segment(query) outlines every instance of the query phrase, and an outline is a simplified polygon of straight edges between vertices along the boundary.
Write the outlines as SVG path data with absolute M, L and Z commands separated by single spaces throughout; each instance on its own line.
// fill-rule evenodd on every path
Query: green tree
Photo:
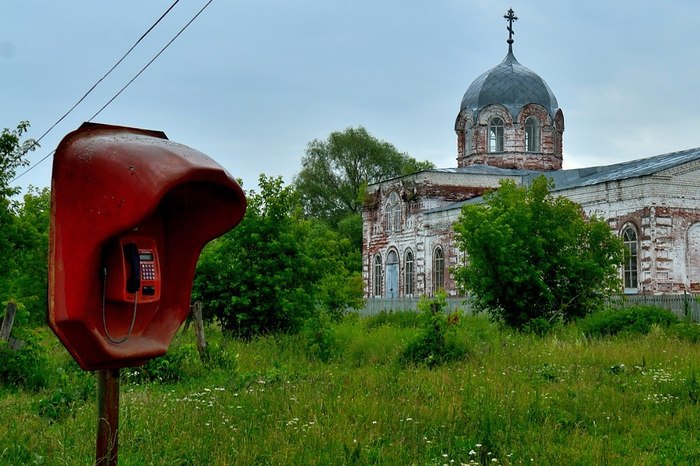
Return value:
M 326 140 L 314 140 L 309 143 L 302 159 L 302 166 L 293 183 L 300 195 L 304 212 L 308 217 L 322 219 L 335 228 L 341 220 L 353 215 L 359 216 L 364 199 L 364 190 L 367 185 L 387 179 L 435 167 L 428 161 L 420 162 L 397 150 L 392 144 L 376 139 L 361 126 L 356 128 L 350 127 L 342 131 L 332 132 Z
M 489 311 L 510 326 L 518 328 L 547 324 L 558 318 L 571 319 L 582 316 L 599 306 L 606 296 L 620 288 L 618 267 L 622 260 L 624 248 L 620 240 L 610 230 L 606 222 L 597 218 L 585 219 L 579 205 L 565 198 L 553 196 L 550 192 L 551 184 L 542 176 L 534 180 L 530 187 L 518 187 L 513 180 L 502 180 L 499 189 L 486 195 L 484 204 L 464 206 L 455 227 L 458 247 L 468 255 L 467 264 L 456 269 L 456 277 L 459 284 L 471 293 L 478 309 Z
M 272 178 L 261 175 L 259 180 L 260 194 L 253 191 L 247 193 L 248 207 L 245 217 L 237 228 L 208 245 L 199 262 L 193 290 L 193 299 L 202 301 L 204 311 L 209 318 L 216 317 L 224 329 L 243 337 L 275 331 L 297 331 L 320 305 L 332 313 L 339 313 L 348 305 L 357 305 L 362 295 L 362 283 L 359 274 L 350 272 L 345 263 L 360 262 L 359 254 L 354 253 L 350 242 L 317 220 L 305 220 L 301 218 L 298 197 L 291 186 L 284 186 L 281 178 Z
M 22 137 L 29 127 L 29 122 L 21 121 L 15 130 L 3 129 L 0 135 L 0 302 L 10 299 L 16 299 L 24 294 L 22 290 L 11 289 L 9 282 L 16 274 L 18 270 L 16 266 L 18 257 L 26 248 L 31 247 L 27 235 L 32 236 L 32 233 L 23 231 L 23 223 L 18 223 L 17 214 L 17 206 L 11 198 L 19 193 L 19 188 L 10 186 L 18 168 L 26 166 L 28 162 L 24 157 L 28 152 L 38 147 L 36 141 L 29 139 L 22 141 Z
M 40 324 L 44 321 L 47 302 L 48 248 L 48 243 L 50 208 L 50 192 L 48 188 L 39 189 L 31 186 L 21 202 L 14 202 L 12 210 L 14 217 L 11 227 L 13 240 L 13 252 L 5 258 L 9 272 L 8 276 L 0 277 L 0 300 L 14 299 L 22 303 L 28 313 L 31 324 L 36 325 Z
M 20 191 L 18 187 L 10 187 L 10 184 L 16 173 L 17 169 L 28 164 L 25 155 L 39 146 L 35 140 L 29 139 L 22 141 L 22 136 L 28 129 L 30 125 L 28 121 L 21 121 L 15 130 L 11 130 L 7 128 L 3 129 L 0 135 L 0 198 L 7 199 Z
M 315 302 L 333 318 L 337 320 L 348 307 L 357 308 L 363 306 L 363 282 L 361 274 L 362 261 L 360 248 L 353 244 L 349 238 L 331 228 L 323 222 L 315 219 L 300 221 L 300 225 L 304 230 L 305 245 L 306 253 L 311 259 L 318 273 L 318 277 L 313 290 Z

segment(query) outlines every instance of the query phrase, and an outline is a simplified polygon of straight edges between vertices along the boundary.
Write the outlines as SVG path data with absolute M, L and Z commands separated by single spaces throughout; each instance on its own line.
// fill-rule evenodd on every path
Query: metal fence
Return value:
M 700 295 L 688 293 L 652 295 L 645 294 L 633 295 L 620 295 L 612 297 L 608 302 L 612 307 L 628 307 L 636 305 L 646 305 L 655 306 L 668 309 L 681 318 L 692 318 L 692 322 L 700 322 Z
M 608 301 L 609 306 L 620 308 L 638 305 L 649 305 L 668 309 L 681 318 L 689 317 L 695 322 L 700 322 L 700 294 L 681 293 L 675 294 L 652 295 L 648 294 L 630 295 L 618 295 L 611 297 Z M 420 298 L 371 298 L 365 300 L 365 306 L 357 311 L 362 316 L 368 316 L 375 315 L 381 312 L 417 311 Z M 468 297 L 447 297 L 448 307 L 447 311 L 452 312 L 458 309 L 466 314 L 472 311 Z

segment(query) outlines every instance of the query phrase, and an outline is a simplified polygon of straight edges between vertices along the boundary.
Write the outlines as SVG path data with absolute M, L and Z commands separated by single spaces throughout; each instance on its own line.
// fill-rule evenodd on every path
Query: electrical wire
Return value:
M 105 266 L 103 269 L 103 277 L 102 310 L 102 320 L 104 333 L 108 340 L 115 344 L 121 344 L 127 341 L 130 337 L 134 328 L 137 313 L 138 299 L 138 289 L 134 294 L 134 303 L 131 323 L 126 335 L 120 339 L 115 339 L 108 331 L 106 320 L 106 303 L 107 281 L 107 270 Z
M 127 88 L 171 45 L 189 26 L 214 0 L 209 0 L 190 21 L 186 24 L 142 69 L 129 81 L 97 112 L 87 121 L 91 121 L 96 117 L 108 106 Z
M 150 61 L 97 112 L 87 121 L 91 121 L 101 113 L 106 108 L 134 81 L 168 48 L 214 0 L 209 0 L 180 30 Z M 124 59 L 138 44 L 172 9 L 180 0 L 176 0 L 166 11 L 139 39 L 129 50 L 94 86 L 67 112 L 43 134 L 36 141 L 37 144 L 47 134 L 90 94 L 94 88 L 120 64 Z M 11 180 L 11 184 L 28 173 L 51 156 L 55 154 L 55 149 L 46 155 Z
M 180 0 L 176 0 L 158 19 L 154 24 L 150 26 L 148 30 L 141 35 L 141 36 L 121 58 L 82 96 L 77 102 L 46 131 L 35 141 L 38 143 L 79 105 L 106 77 L 108 77 L 136 47 L 168 14 Z

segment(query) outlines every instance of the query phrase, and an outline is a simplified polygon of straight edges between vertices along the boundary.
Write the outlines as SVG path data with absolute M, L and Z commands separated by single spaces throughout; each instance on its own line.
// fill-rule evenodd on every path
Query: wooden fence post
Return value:
M 15 302 L 10 301 L 7 305 L 4 319 L 0 328 L 0 340 L 9 341 L 11 332 L 13 325 L 17 307 Z
M 201 359 L 203 362 L 206 358 L 206 342 L 204 333 L 204 329 L 202 313 L 202 306 L 201 302 L 197 301 L 192 306 L 192 310 L 194 326 L 197 342 L 197 348 Z

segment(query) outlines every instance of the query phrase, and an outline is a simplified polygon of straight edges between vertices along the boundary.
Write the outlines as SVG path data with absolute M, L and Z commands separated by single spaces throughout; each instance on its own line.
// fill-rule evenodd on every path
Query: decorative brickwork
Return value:
M 538 75 L 518 63 L 512 53 L 512 36 L 508 53 L 502 63 L 478 77 L 469 87 L 463 98 L 454 126 L 457 137 L 457 168 L 427 171 L 369 186 L 363 210 L 363 273 L 366 296 L 371 297 L 381 288 L 381 297 L 400 297 L 432 294 L 435 276 L 442 279 L 449 296 L 459 295 L 452 271 L 466 260 L 456 247 L 453 226 L 465 202 L 477 202 L 489 189 L 496 189 L 503 178 L 513 179 L 519 184 L 526 184 L 541 173 L 553 179 L 556 195 L 562 195 L 582 205 L 585 215 L 606 219 L 614 234 L 621 235 L 626 226 L 634 226 L 637 256 L 634 287 L 625 291 L 639 293 L 700 292 L 700 148 L 604 167 L 562 170 L 564 117 L 551 90 Z M 443 275 L 432 269 L 435 263 L 444 264 Z M 380 260 L 383 267 L 375 274 L 375 260 Z M 442 252 L 439 262 L 433 256 L 438 249 Z M 381 287 L 373 287 L 378 279 Z M 400 225 L 391 219 L 400 218 Z

